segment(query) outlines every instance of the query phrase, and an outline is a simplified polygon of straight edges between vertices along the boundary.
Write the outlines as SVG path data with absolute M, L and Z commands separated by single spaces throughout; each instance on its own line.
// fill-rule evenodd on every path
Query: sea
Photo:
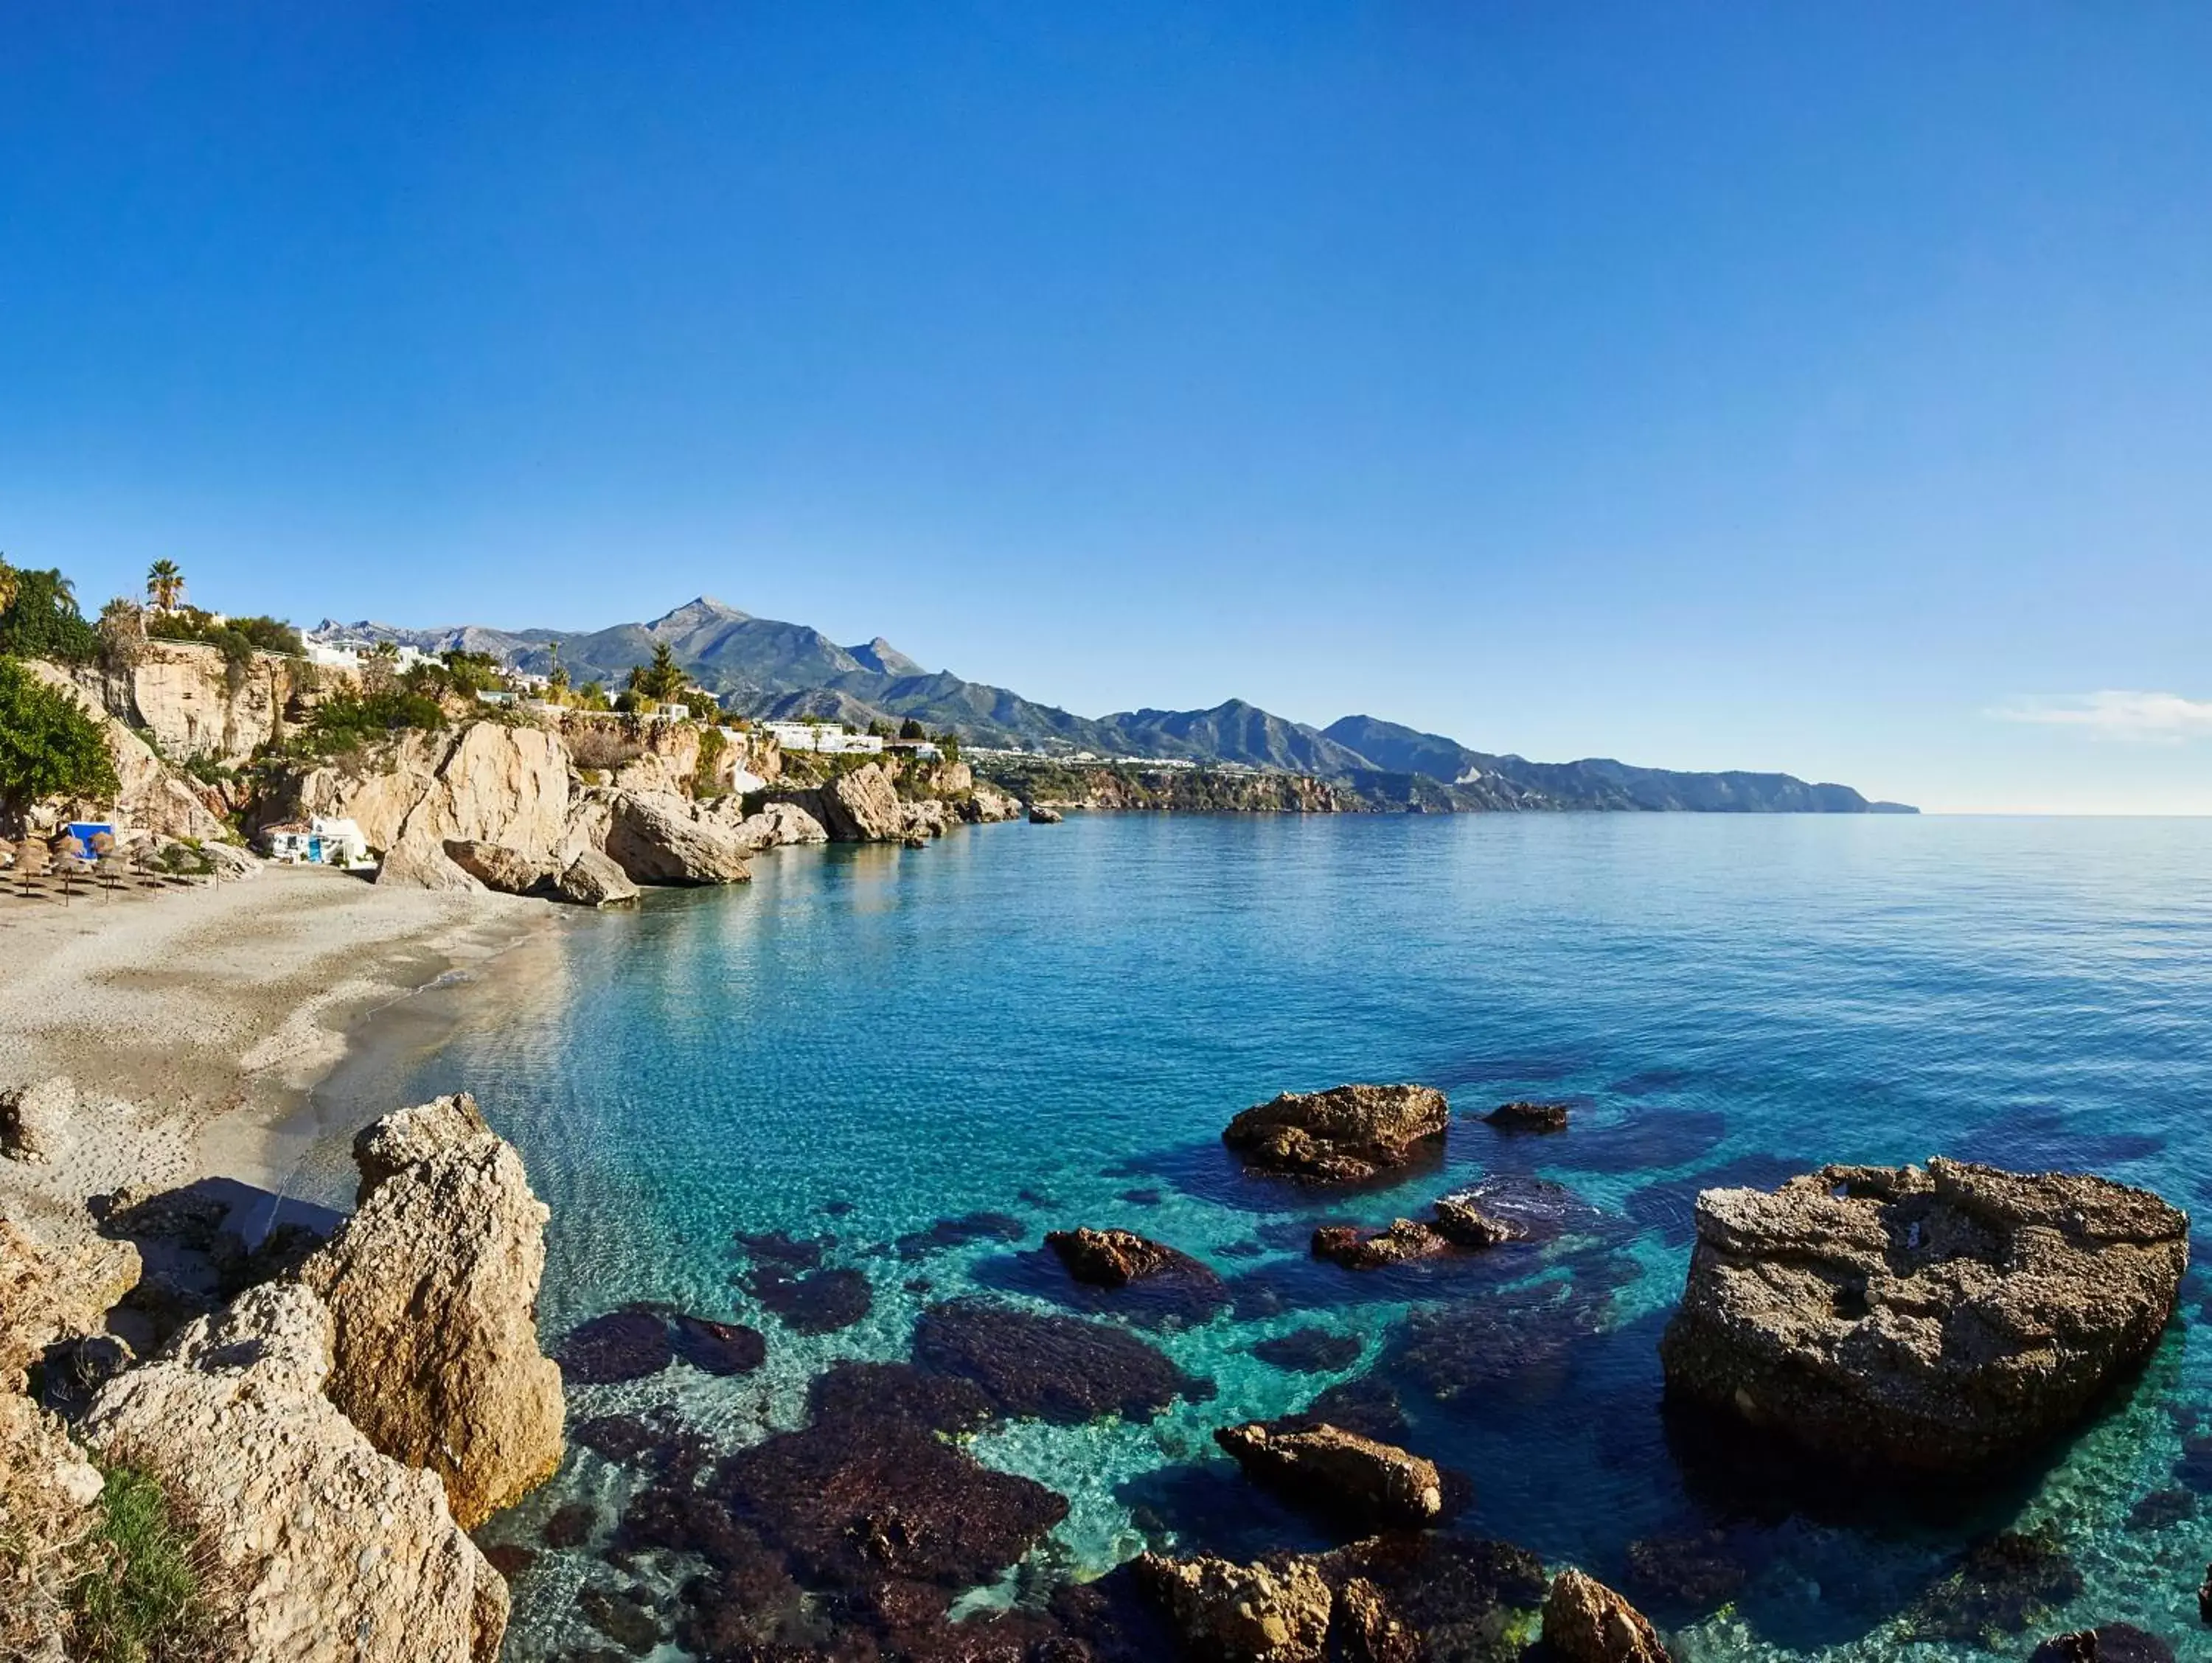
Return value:
M 1208 1320 L 1138 1331 L 1215 1392 L 1144 1422 L 1005 1423 L 975 1437 L 974 1455 L 1066 1496 L 1069 1517 L 1034 1556 L 1042 1578 L 1094 1576 L 1148 1547 L 1248 1553 L 1340 1540 L 1255 1496 L 1211 1443 L 1215 1427 L 1298 1411 L 1332 1387 L 1395 1399 L 1409 1445 L 1462 1474 L 1473 1496 L 1457 1526 L 1584 1569 L 1644 1603 L 1684 1660 L 1964 1660 L 2026 1655 L 2048 1634 L 2122 1620 L 2207 1657 L 2196 1593 L 2212 1555 L 2212 1309 L 2196 1275 L 2156 1356 L 2073 1438 L 1997 1484 L 1906 1501 L 1870 1494 L 1846 1473 L 1771 1475 L 1665 1411 L 1656 1342 L 1682 1288 L 1700 1187 L 1773 1182 L 1823 1162 L 1913 1162 L 1934 1155 L 2110 1174 L 2202 1214 L 2212 1186 L 2212 821 L 1586 814 L 1437 816 L 1073 815 L 1063 825 L 968 828 L 925 849 L 837 847 L 767 853 L 745 887 L 653 893 L 634 911 L 574 915 L 472 981 L 434 991 L 436 1037 L 385 1048 L 374 1108 L 465 1088 L 520 1150 L 552 1214 L 540 1326 L 550 1346 L 578 1322 L 639 1301 L 761 1329 L 767 1363 L 731 1378 L 677 1364 L 642 1381 L 570 1388 L 570 1416 L 658 1411 L 730 1448 L 803 1423 L 807 1382 L 839 1358 L 904 1359 L 923 1308 L 964 1295 L 1063 1313 L 1079 1300 L 1040 1244 L 1054 1228 L 1124 1226 L 1198 1256 L 1226 1278 L 1234 1303 Z M 1218 1134 L 1249 1104 L 1346 1081 L 1421 1082 L 1445 1090 L 1456 1114 L 1441 1165 L 1352 1196 L 1316 1194 L 1240 1174 Z M 634 1478 L 580 1448 L 555 1481 L 479 1535 L 539 1550 L 516 1580 L 508 1659 L 540 1659 L 595 1639 L 574 1608 Z M 1547 1247 L 1360 1275 L 1309 1258 L 1314 1225 L 1418 1216 L 1436 1195 L 1480 1180 L 1559 1196 L 1574 1228 Z M 747 1292 L 748 1235 L 828 1241 L 823 1262 L 866 1278 L 867 1314 L 830 1332 L 799 1332 Z M 2023 1601 L 1968 1587 L 1988 1615 L 1957 1621 L 1962 1565 L 2005 1530 L 2049 1543 L 2066 1566 Z M 1514 1098 L 1572 1104 L 1567 1132 L 1508 1138 L 1475 1117 Z M 1638 1579 L 1654 1557 L 1723 1568 L 1693 1599 Z M 307 1195 L 349 1193 L 343 1138 L 332 1138 L 295 1180 Z M 592 1542 L 546 1551 L 538 1533 L 557 1506 L 592 1508 Z M 1254 1348 L 1294 1333 L 1311 1343 L 1304 1369 L 1262 1361 Z M 1025 1596 L 1034 1575 L 969 1593 L 963 1610 Z

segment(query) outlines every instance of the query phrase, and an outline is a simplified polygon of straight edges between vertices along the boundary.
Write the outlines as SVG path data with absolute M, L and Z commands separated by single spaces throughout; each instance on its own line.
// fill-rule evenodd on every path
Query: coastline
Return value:
M 328 870 L 269 866 L 247 881 L 106 899 L 88 893 L 65 908 L 29 901 L 0 907 L 0 1083 L 24 1083 L 64 1075 L 77 1087 L 69 1156 L 51 1164 L 0 1163 L 0 1207 L 66 1237 L 89 1229 L 88 1199 L 124 1187 L 161 1189 L 213 1179 L 280 1194 L 323 1124 L 326 1083 L 372 1041 L 376 1019 L 454 977 L 472 977 L 519 944 L 558 926 L 559 911 L 549 903 L 484 892 L 439 892 L 374 886 Z M 257 1232 L 268 1219 L 239 1221 Z

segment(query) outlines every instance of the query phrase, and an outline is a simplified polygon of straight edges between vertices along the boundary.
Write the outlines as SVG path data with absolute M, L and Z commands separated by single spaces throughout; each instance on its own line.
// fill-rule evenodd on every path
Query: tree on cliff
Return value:
M 0 595 L 0 652 L 23 658 L 40 658 L 76 664 L 89 663 L 96 654 L 99 641 L 92 627 L 79 613 L 70 583 L 59 571 L 8 567 L 6 576 L 10 594 Z
M 182 570 L 175 561 L 167 559 L 155 561 L 149 569 L 146 591 L 149 603 L 156 609 L 164 612 L 173 610 L 181 602 L 186 591 Z
M 120 788 L 113 762 L 100 725 L 68 696 L 37 678 L 13 659 L 0 656 L 0 808 L 18 815 L 37 802 L 62 796 L 111 802 Z
M 650 665 L 634 667 L 629 677 L 629 689 L 643 700 L 657 702 L 673 701 L 689 683 L 689 676 L 675 659 L 672 650 L 665 641 L 655 644 Z

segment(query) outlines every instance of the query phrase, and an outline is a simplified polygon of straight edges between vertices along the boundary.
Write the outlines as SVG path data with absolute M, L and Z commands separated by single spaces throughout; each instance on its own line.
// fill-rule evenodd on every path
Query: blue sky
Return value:
M 2197 4 L 1200 4 L 58 6 L 0 1 L 0 552 L 71 571 L 94 602 L 175 557 L 203 604 L 286 615 L 589 626 L 653 614 L 701 592 L 856 640 L 883 633 L 921 659 L 1085 712 L 1246 699 L 1316 724 L 1360 710 L 1534 756 L 1784 768 L 1942 808 L 2212 811 L 2212 9 Z

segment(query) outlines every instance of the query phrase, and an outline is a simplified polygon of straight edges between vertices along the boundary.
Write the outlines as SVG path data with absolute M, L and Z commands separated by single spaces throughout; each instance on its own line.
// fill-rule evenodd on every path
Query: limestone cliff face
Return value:
M 283 731 L 288 708 L 320 688 L 324 677 L 339 676 L 274 653 L 257 653 L 248 664 L 234 672 L 217 648 L 196 643 L 147 641 L 139 661 L 121 680 L 125 687 L 110 689 L 110 705 L 135 725 L 151 731 L 165 756 L 179 761 L 207 756 L 226 766 L 236 766 Z M 116 692 L 122 692 L 128 702 L 118 707 Z
M 471 1098 L 463 1093 L 383 1117 L 356 1139 L 355 1159 L 362 1177 L 359 1210 L 303 1267 L 301 1279 L 325 1300 L 336 1321 L 327 1395 L 385 1455 L 440 1475 L 455 1520 L 471 1528 L 550 1477 L 561 1460 L 563 1406 L 559 1369 L 540 1351 L 534 1320 L 549 1210 L 532 1194 L 519 1155 L 486 1125 Z
M 149 1473 L 199 1529 L 204 1545 L 237 1592 L 208 1655 L 213 1663 L 484 1663 L 496 1657 L 509 1610 L 507 1587 L 454 1520 L 439 1477 L 383 1456 L 323 1393 L 331 1369 L 334 1333 L 331 1313 L 315 1292 L 296 1283 L 274 1283 L 251 1290 L 225 1310 L 189 1324 L 156 1361 L 119 1375 L 102 1388 L 82 1426 L 87 1442 L 111 1460 L 130 1462 Z
M 773 800 L 794 804 L 826 828 L 831 841 L 898 841 L 906 835 L 906 825 L 899 798 L 890 776 L 880 765 L 870 763 L 834 777 L 813 789 L 780 791 Z
M 33 675 L 70 698 L 100 726 L 122 788 L 115 807 L 124 822 L 167 837 L 213 841 L 228 835 L 204 788 L 162 761 L 130 727 L 110 713 L 87 687 L 57 666 L 33 660 L 27 666 Z M 75 806 L 94 815 L 107 805 L 88 804 Z
M 479 720 L 442 733 L 406 733 L 369 768 L 331 763 L 303 775 L 294 793 L 295 813 L 349 817 L 357 822 L 367 841 L 388 857 L 380 881 L 452 888 L 472 887 L 477 882 L 447 857 L 447 841 L 498 844 L 534 862 L 550 865 L 563 838 L 570 804 L 568 753 L 556 735 L 532 727 Z

